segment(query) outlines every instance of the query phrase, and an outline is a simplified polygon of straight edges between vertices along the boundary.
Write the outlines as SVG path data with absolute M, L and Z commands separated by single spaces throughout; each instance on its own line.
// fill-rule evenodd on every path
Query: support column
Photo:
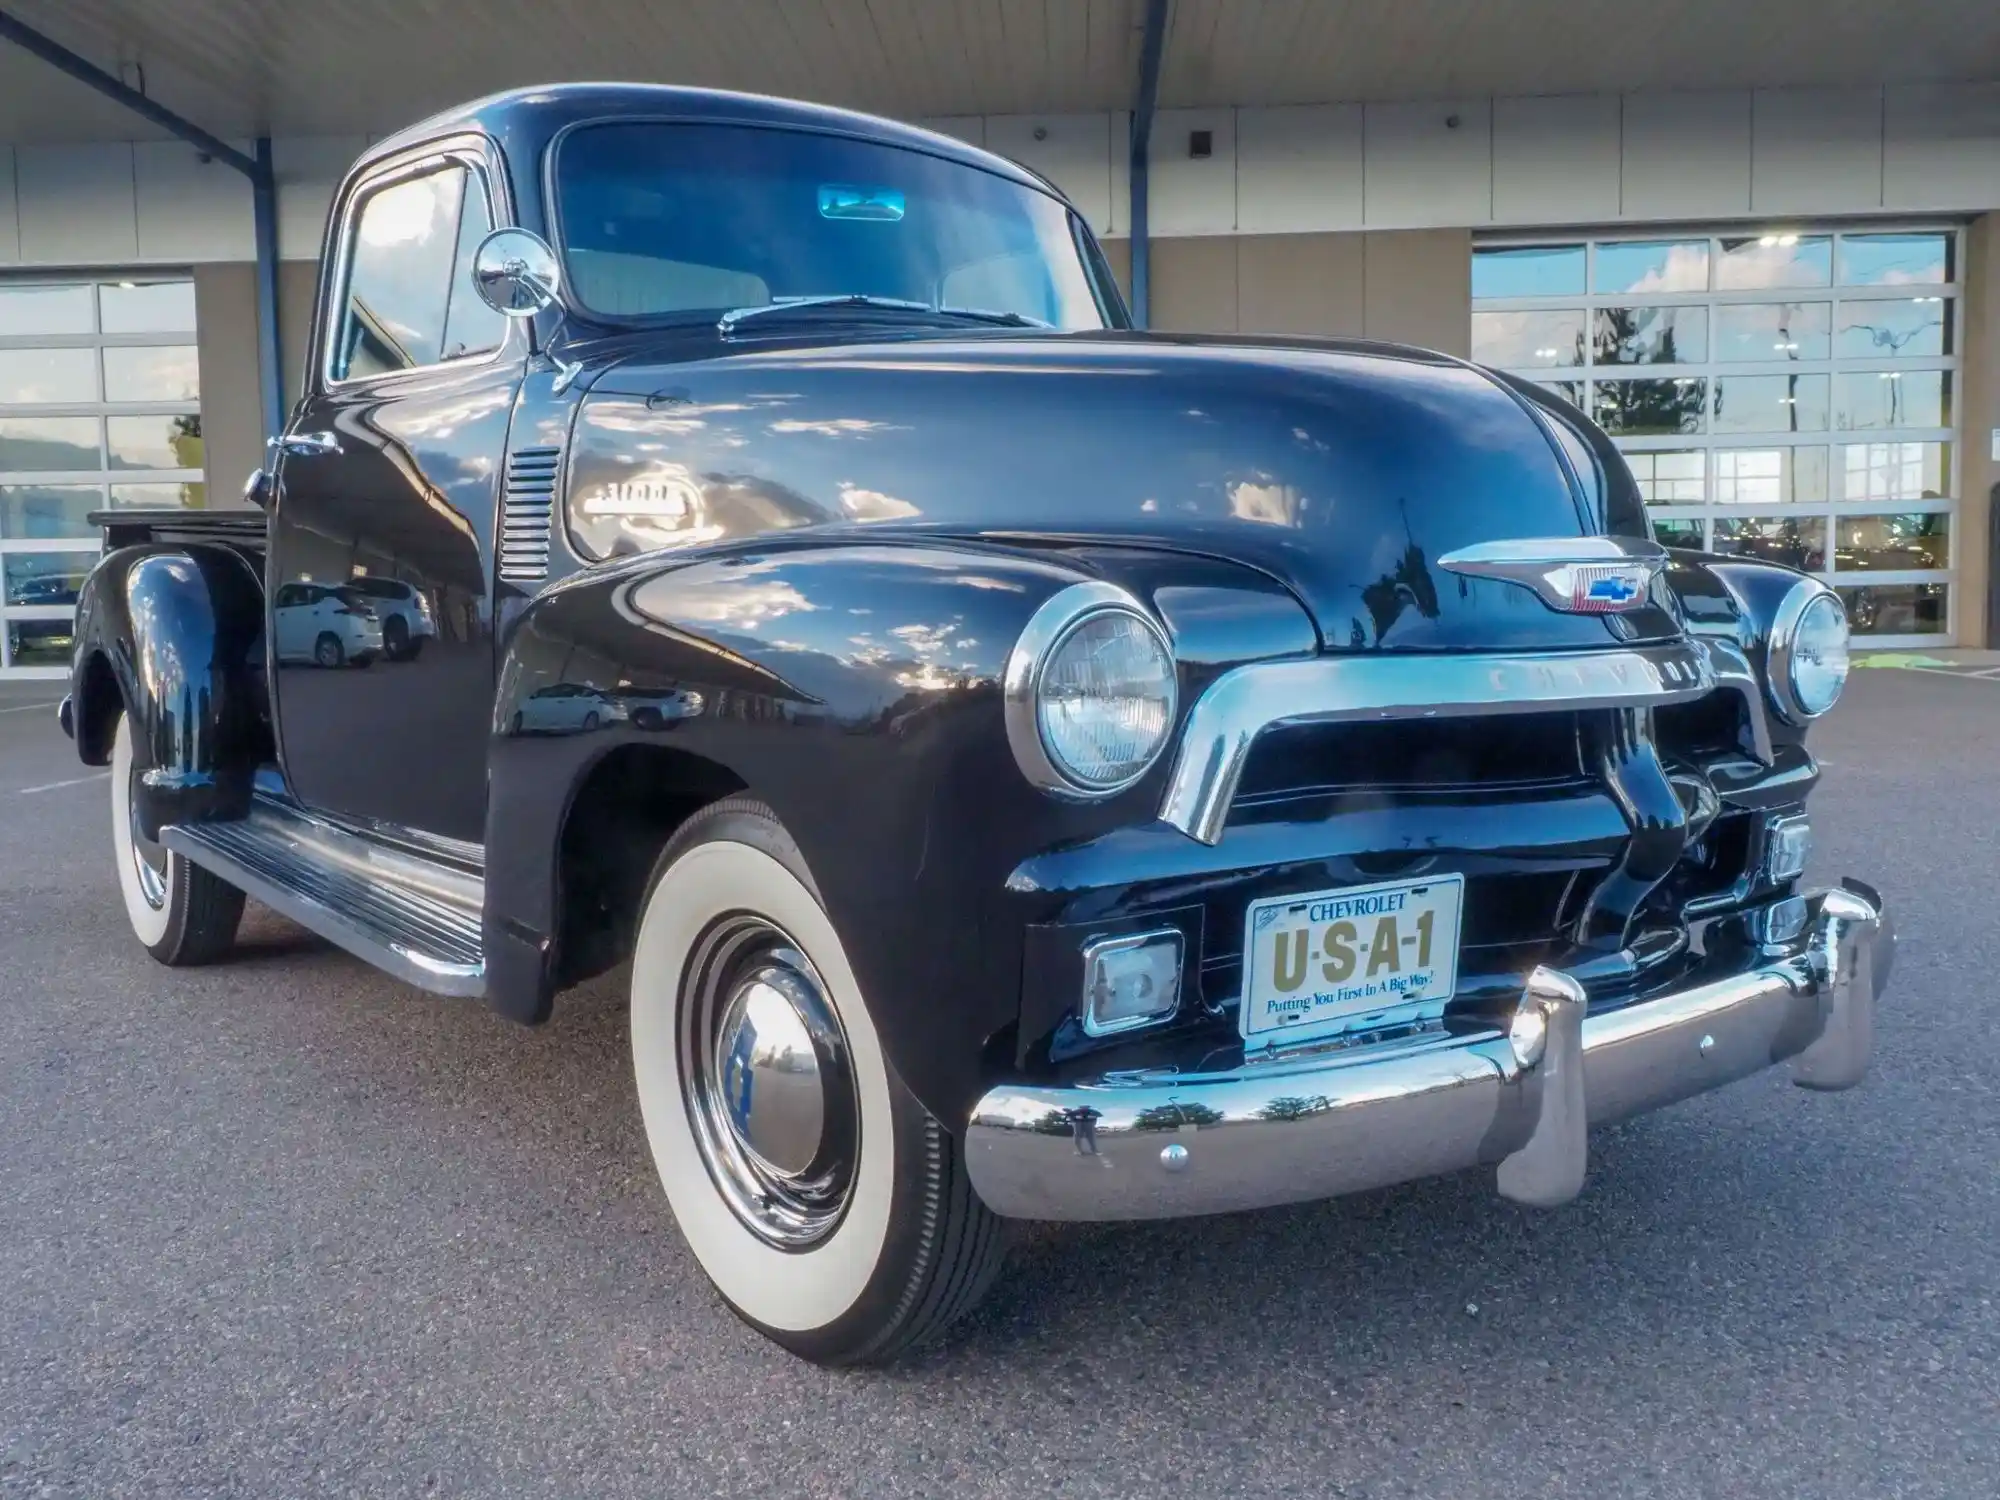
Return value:
M 2000 463 L 1995 460 L 1996 433 L 2000 433 L 2000 213 L 1990 212 L 1973 221 L 1966 237 L 1966 262 L 1960 270 L 1962 343 L 1959 398 L 1962 439 L 1959 466 L 1959 507 L 1951 544 L 1956 577 L 1952 609 L 1956 638 L 1961 646 L 1990 647 L 2000 638 L 2000 510 L 1993 493 L 2000 484 Z
M 256 144 L 256 172 L 252 180 L 257 289 L 259 386 L 265 438 L 278 436 L 284 423 L 283 376 L 279 322 L 279 270 L 275 184 L 270 137 L 260 137 Z
M 1137 328 L 1150 326 L 1149 146 L 1164 48 L 1169 0 L 1147 0 L 1142 42 L 1138 94 L 1131 119 L 1129 187 L 1130 247 L 1130 308 Z

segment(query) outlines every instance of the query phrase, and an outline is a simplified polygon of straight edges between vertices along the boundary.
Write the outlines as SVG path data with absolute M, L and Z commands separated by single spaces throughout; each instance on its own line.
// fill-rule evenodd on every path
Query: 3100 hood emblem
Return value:
M 1564 613 L 1596 614 L 1620 612 L 1642 607 L 1650 597 L 1652 581 L 1668 561 L 1664 549 L 1647 539 L 1606 537 L 1499 540 L 1461 549 L 1438 558 L 1438 566 L 1464 576 L 1495 578 L 1531 587 L 1548 607 Z

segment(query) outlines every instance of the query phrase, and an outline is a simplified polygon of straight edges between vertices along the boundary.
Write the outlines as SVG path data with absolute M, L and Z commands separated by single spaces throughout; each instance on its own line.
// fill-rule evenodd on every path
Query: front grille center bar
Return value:
M 1502 716 L 1522 713 L 1651 707 L 1693 701 L 1715 690 L 1719 680 L 1709 641 L 1677 640 L 1661 644 L 1612 650 L 1527 654 L 1321 656 L 1264 661 L 1233 668 L 1208 687 L 1188 714 L 1160 814 L 1162 820 L 1207 845 L 1220 842 L 1241 775 L 1256 739 L 1270 729 L 1303 724 Z

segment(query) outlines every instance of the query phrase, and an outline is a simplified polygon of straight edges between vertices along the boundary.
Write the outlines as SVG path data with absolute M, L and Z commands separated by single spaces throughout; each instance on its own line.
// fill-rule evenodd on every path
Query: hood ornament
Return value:
M 1554 611 L 1577 614 L 1610 614 L 1643 607 L 1649 600 L 1652 582 L 1668 561 L 1666 550 L 1646 538 L 1586 537 L 1499 540 L 1459 549 L 1437 559 L 1437 566 L 1463 576 L 1495 578 L 1528 586 Z

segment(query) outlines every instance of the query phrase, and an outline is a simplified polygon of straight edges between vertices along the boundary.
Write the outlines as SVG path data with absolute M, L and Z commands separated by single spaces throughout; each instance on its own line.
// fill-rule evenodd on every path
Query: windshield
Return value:
M 706 316 L 804 298 L 873 297 L 920 303 L 925 307 L 1005 314 L 1067 330 L 1108 326 L 1067 209 L 1049 195 L 982 170 L 913 151 L 835 136 L 755 127 L 640 122 L 597 124 L 574 131 L 560 147 L 555 171 L 564 261 L 572 294 L 587 312 L 611 318 Z

